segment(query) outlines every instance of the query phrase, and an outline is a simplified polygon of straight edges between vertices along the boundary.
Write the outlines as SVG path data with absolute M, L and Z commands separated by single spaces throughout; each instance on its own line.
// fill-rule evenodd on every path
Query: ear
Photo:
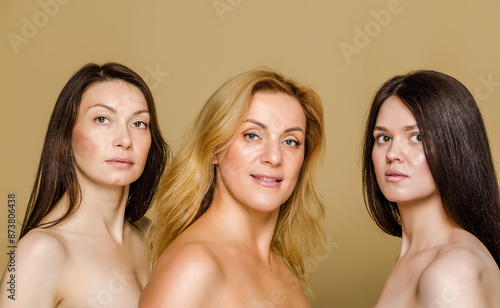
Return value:
M 212 163 L 213 165 L 217 165 L 219 163 L 219 159 L 218 159 L 217 155 L 214 155 L 213 160 L 212 158 Z

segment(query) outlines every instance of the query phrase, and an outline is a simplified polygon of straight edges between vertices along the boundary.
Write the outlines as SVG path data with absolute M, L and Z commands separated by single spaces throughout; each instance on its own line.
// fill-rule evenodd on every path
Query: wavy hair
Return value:
M 458 225 L 475 236 L 486 246 L 498 265 L 500 261 L 500 210 L 499 189 L 486 131 L 480 111 L 473 97 L 466 87 L 453 77 L 437 72 L 424 70 L 393 77 L 380 87 L 373 100 L 365 129 L 363 161 L 363 186 L 365 203 L 372 218 L 383 231 L 391 235 L 401 237 L 402 233 L 400 217 L 396 203 L 390 201 L 385 198 L 378 185 L 371 156 L 374 144 L 373 131 L 379 110 L 387 98 L 394 96 L 400 99 L 412 113 L 420 130 L 426 159 L 446 214 Z
M 102 82 L 121 80 L 138 88 L 145 97 L 150 116 L 151 145 L 143 172 L 135 182 L 131 183 L 125 213 L 125 218 L 132 223 L 142 218 L 148 209 L 158 185 L 161 175 L 170 156 L 170 149 L 162 137 L 158 123 L 153 96 L 147 85 L 139 75 L 127 67 L 117 63 L 108 63 L 101 66 L 89 63 L 76 72 L 63 88 L 57 100 L 50 119 L 35 182 L 27 208 L 22 227 L 20 238 L 32 229 L 40 227 L 45 228 L 55 226 L 67 218 L 76 211 L 81 200 L 81 192 L 76 173 L 72 145 L 72 133 L 83 94 L 91 85 Z M 66 192 L 69 198 L 69 206 L 64 215 L 51 222 L 41 222 Z
M 162 253 L 180 234 L 203 214 L 211 204 L 215 185 L 215 169 L 213 163 L 213 157 L 224 151 L 232 141 L 247 112 L 253 94 L 260 92 L 281 92 L 297 99 L 303 108 L 306 118 L 306 135 L 304 160 L 296 186 L 291 196 L 281 207 L 271 246 L 272 251 L 281 256 L 301 283 L 304 290 L 308 293 L 306 278 L 314 268 L 318 252 L 324 241 L 324 233 L 320 222 L 324 215 L 324 206 L 316 188 L 315 179 L 317 166 L 321 158 L 324 145 L 323 110 L 320 98 L 313 90 L 269 69 L 257 69 L 235 76 L 222 85 L 208 100 L 187 133 L 180 151 L 166 170 L 163 176 L 152 208 L 154 217 L 148 238 L 148 242 L 152 251 L 152 266 L 154 266 Z

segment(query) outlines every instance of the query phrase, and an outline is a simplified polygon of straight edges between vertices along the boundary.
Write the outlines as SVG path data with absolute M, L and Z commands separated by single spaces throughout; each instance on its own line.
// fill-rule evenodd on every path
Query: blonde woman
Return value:
M 141 297 L 140 307 L 248 307 L 273 305 L 278 307 L 309 307 L 307 278 L 315 264 L 306 261 L 314 260 L 324 237 L 320 222 L 324 214 L 324 207 L 315 187 L 315 173 L 324 142 L 322 101 L 314 91 L 270 70 L 254 70 L 234 77 L 221 86 L 208 100 L 187 135 L 181 150 L 163 176 L 154 205 L 154 217 L 149 239 L 152 249 L 153 273 Z

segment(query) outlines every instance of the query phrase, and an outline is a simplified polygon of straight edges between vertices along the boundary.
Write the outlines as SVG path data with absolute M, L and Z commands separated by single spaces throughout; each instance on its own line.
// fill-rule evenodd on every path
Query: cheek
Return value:
M 98 147 L 99 144 L 102 143 L 102 137 L 97 134 L 90 133 L 74 130 L 72 139 L 72 143 L 73 151 L 76 157 L 86 158 L 92 155 Z
M 232 177 L 236 176 L 241 173 L 242 165 L 240 165 L 237 161 L 229 160 L 225 160 L 226 156 L 223 160 L 221 168 L 221 173 L 226 177 Z
M 382 168 L 386 163 L 386 159 L 382 152 L 374 147 L 372 150 L 372 154 L 371 157 L 376 175 L 378 175 L 380 168 Z
M 293 153 L 293 155 L 287 160 L 291 163 L 288 164 L 289 168 L 285 168 L 285 172 L 291 173 L 290 174 L 290 176 L 296 180 L 300 174 L 301 169 L 304 161 L 304 153 L 302 152 L 300 153 Z
M 143 135 L 143 137 L 139 139 L 140 154 L 144 161 L 147 160 L 147 157 L 149 153 L 150 147 L 151 149 L 152 140 L 151 135 L 148 134 L 145 138 Z
M 425 166 L 428 170 L 428 167 L 425 155 L 423 152 L 420 152 L 413 155 L 413 160 L 415 165 L 422 166 L 422 167 Z
M 422 151 L 417 151 L 413 152 L 409 158 L 412 167 L 414 168 L 415 172 L 421 172 L 425 173 L 430 171 L 429 170 L 425 155 L 425 154 L 422 149 Z
M 413 167 L 414 167 L 416 172 L 417 172 L 422 176 L 428 179 L 428 181 L 433 183 L 433 180 L 432 175 L 428 166 L 425 155 L 423 152 L 418 154 L 414 155 L 413 160 Z
M 259 146 L 251 147 L 247 147 L 240 144 L 232 144 L 228 149 L 224 155 L 219 163 L 219 167 L 221 168 L 221 172 L 226 176 L 235 176 L 241 174 L 253 162 L 258 155 L 259 150 Z

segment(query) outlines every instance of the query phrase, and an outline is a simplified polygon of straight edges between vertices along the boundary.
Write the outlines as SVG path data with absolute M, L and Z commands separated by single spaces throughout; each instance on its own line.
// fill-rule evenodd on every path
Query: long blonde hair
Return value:
M 302 106 L 306 116 L 306 135 L 304 160 L 296 186 L 291 196 L 281 207 L 271 246 L 272 251 L 281 256 L 298 279 L 306 293 L 310 292 L 306 279 L 314 268 L 318 253 L 324 242 L 324 234 L 321 222 L 324 215 L 324 205 L 316 189 L 315 180 L 316 169 L 321 158 L 324 145 L 323 110 L 320 98 L 313 90 L 269 69 L 258 69 L 243 73 L 232 78 L 222 85 L 208 100 L 187 133 L 180 151 L 163 174 L 153 205 L 153 220 L 148 236 L 148 243 L 152 253 L 152 266 L 154 266 L 165 249 L 187 228 L 205 212 L 211 203 L 215 186 L 215 169 L 213 163 L 214 156 L 224 151 L 232 141 L 247 112 L 251 98 L 257 92 L 281 92 L 296 98 Z

